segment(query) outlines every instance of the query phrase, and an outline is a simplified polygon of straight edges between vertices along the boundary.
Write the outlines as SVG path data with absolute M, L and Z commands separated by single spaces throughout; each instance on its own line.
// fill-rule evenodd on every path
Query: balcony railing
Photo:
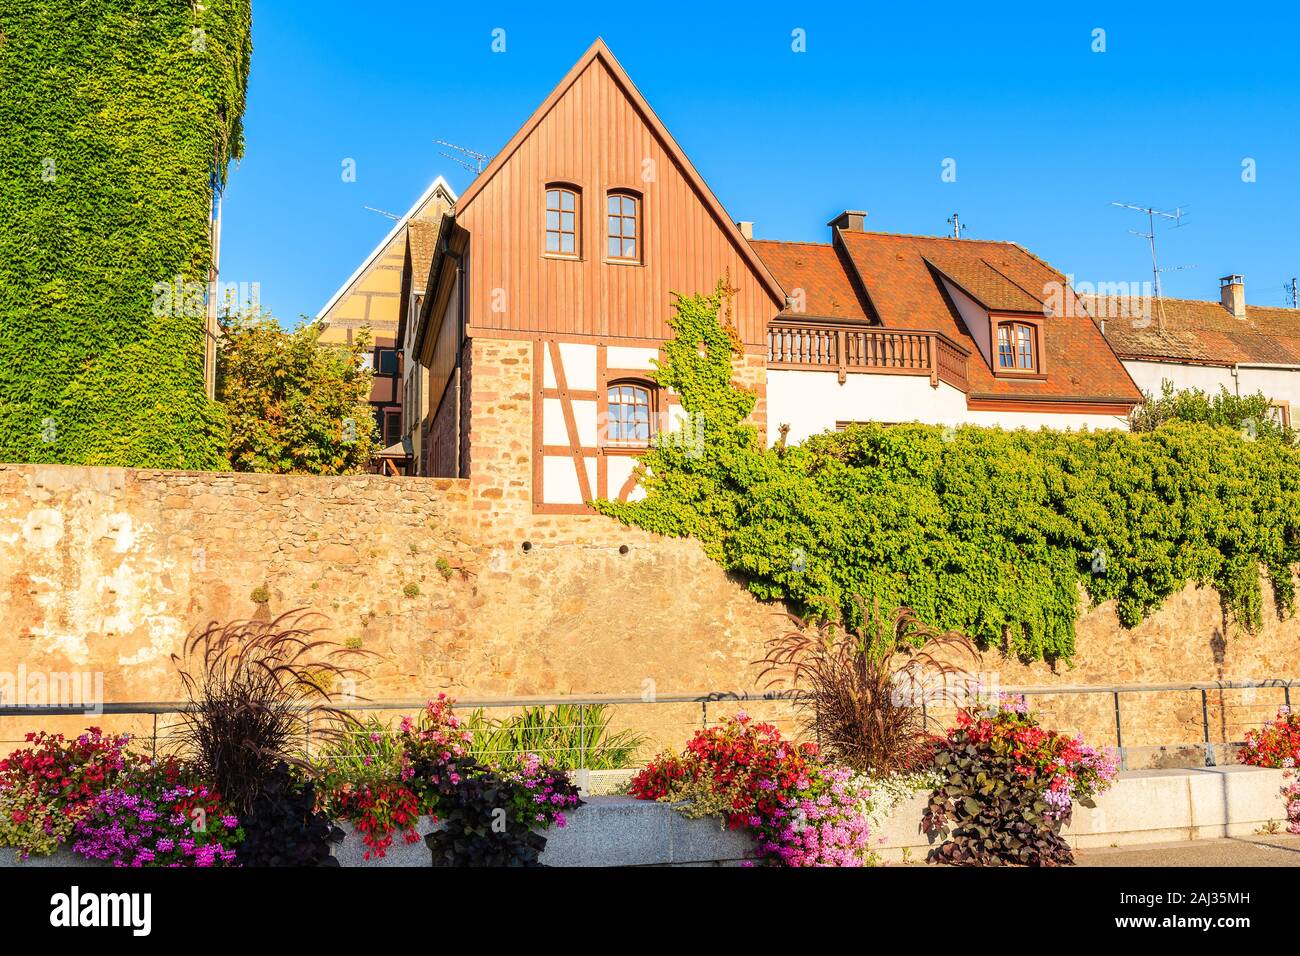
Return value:
M 937 332 L 869 327 L 845 324 L 782 321 L 769 324 L 767 361 L 770 368 L 837 372 L 842 383 L 850 372 L 929 376 L 932 387 L 942 381 L 964 391 L 967 387 L 966 363 L 969 351 Z

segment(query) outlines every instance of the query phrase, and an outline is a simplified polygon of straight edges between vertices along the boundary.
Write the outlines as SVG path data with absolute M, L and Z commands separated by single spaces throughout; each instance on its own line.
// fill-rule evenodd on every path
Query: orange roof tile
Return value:
M 809 318 L 868 321 L 868 317 L 837 250 L 828 243 L 785 242 L 766 240 L 752 240 L 751 244 L 790 297 L 797 297 L 803 292 L 803 315 Z M 782 314 L 797 314 L 787 308 Z

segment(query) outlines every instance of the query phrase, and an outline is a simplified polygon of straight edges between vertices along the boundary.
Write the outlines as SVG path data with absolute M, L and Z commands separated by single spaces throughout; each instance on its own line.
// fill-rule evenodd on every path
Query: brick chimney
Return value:
M 858 232 L 864 231 L 864 223 L 868 214 L 864 211 L 845 210 L 827 224 L 832 228 L 845 231 Z
M 1244 281 L 1242 275 L 1229 275 L 1220 278 L 1221 287 L 1220 291 L 1221 303 L 1235 318 L 1244 320 L 1246 316 L 1246 305 L 1244 291 Z

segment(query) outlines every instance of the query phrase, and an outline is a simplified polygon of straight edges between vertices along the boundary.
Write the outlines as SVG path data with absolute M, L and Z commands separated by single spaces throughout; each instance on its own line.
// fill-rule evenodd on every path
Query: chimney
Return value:
M 747 240 L 753 240 L 753 231 L 754 221 L 740 221 L 736 223 L 742 235 Z
M 831 228 L 854 232 L 863 232 L 865 219 L 868 214 L 864 211 L 846 210 L 832 220 L 828 224 Z
M 1221 286 L 1220 290 L 1221 304 L 1238 319 L 1246 319 L 1246 306 L 1244 292 L 1244 281 L 1242 275 L 1229 275 L 1220 278 Z

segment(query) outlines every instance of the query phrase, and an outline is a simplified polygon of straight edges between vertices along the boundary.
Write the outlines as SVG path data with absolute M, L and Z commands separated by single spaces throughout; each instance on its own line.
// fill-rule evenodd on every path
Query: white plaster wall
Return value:
M 1293 415 L 1300 414 L 1300 370 L 1272 368 L 1240 367 L 1236 379 L 1228 366 L 1204 366 L 1187 364 L 1135 361 L 1124 361 L 1124 365 L 1140 389 L 1156 396 L 1161 394 L 1162 382 L 1167 379 L 1173 382 L 1176 389 L 1197 388 L 1212 395 L 1218 393 L 1220 386 L 1225 387 L 1231 393 L 1245 396 L 1262 392 L 1272 400 L 1290 402 Z
M 932 388 L 928 376 L 881 375 L 850 373 L 841 385 L 835 372 L 769 370 L 767 374 L 768 442 L 776 442 L 781 424 L 791 425 L 787 441 L 797 443 L 814 434 L 834 429 L 837 421 L 916 422 L 941 425 L 975 424 L 988 427 L 1019 428 L 1127 428 L 1127 421 L 1122 417 L 1102 415 L 969 410 L 964 393 L 942 382 Z
M 944 286 L 955 304 L 964 324 L 983 355 L 986 363 L 992 366 L 993 360 L 989 313 L 964 292 L 945 279 Z

